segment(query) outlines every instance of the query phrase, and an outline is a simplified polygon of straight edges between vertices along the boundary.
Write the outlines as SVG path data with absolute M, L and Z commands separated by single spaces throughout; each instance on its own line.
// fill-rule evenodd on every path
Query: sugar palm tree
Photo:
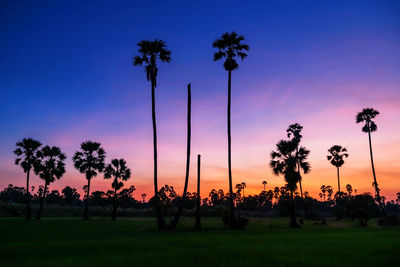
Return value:
M 245 190 L 246 186 L 247 186 L 245 182 L 242 182 L 241 184 L 243 192 L 243 197 L 245 197 Z
M 157 217 L 158 229 L 161 230 L 165 229 L 166 225 L 162 214 L 158 192 L 157 169 L 157 132 L 156 125 L 155 102 L 155 89 L 157 85 L 157 76 L 158 72 L 157 61 L 169 63 L 171 59 L 171 51 L 167 50 L 165 42 L 161 40 L 156 39 L 153 41 L 144 40 L 138 43 L 139 49 L 139 54 L 133 58 L 133 66 L 140 66 L 144 65 L 146 74 L 147 81 L 150 81 L 151 85 L 152 113 L 153 137 L 154 166 L 154 194 Z
M 228 93 L 227 116 L 227 123 L 228 145 L 228 168 L 229 180 L 230 222 L 230 228 L 236 228 L 236 221 L 233 198 L 232 172 L 231 169 L 231 72 L 238 68 L 237 59 L 244 60 L 247 56 L 246 52 L 249 50 L 249 46 L 243 43 L 244 41 L 244 36 L 239 35 L 235 32 L 230 33 L 226 32 L 219 38 L 213 42 L 213 47 L 219 49 L 214 55 L 214 61 L 218 61 L 222 59 L 225 59 L 223 66 L 226 71 L 228 71 Z
M 44 146 L 38 153 L 38 157 L 40 160 L 36 163 L 35 172 L 39 177 L 45 181 L 44 189 L 41 197 L 39 209 L 37 213 L 36 218 L 38 220 L 40 219 L 43 207 L 43 203 L 47 193 L 49 184 L 50 184 L 56 180 L 61 178 L 65 172 L 65 164 L 64 162 L 66 158 L 65 154 L 61 152 L 61 148 L 57 147 Z
M 370 154 L 371 163 L 374 181 L 373 184 L 375 188 L 376 194 L 376 198 L 379 204 L 381 211 L 384 216 L 386 216 L 386 213 L 384 209 L 380 194 L 380 190 L 378 186 L 374 165 L 372 147 L 371 136 L 371 132 L 373 132 L 377 130 L 377 126 L 375 122 L 373 120 L 376 116 L 380 114 L 378 111 L 372 108 L 364 108 L 363 110 L 356 115 L 356 123 L 364 123 L 362 130 L 364 132 L 368 133 L 369 142 Z
M 271 158 L 270 165 L 275 175 L 283 175 L 286 182 L 287 186 L 290 191 L 290 209 L 291 217 L 290 226 L 295 228 L 299 226 L 296 220 L 296 214 L 294 204 L 294 192 L 300 179 L 300 174 L 296 170 L 298 162 L 296 149 L 297 145 L 295 141 L 291 140 L 282 140 L 277 143 L 276 147 L 276 151 L 271 151 Z M 309 171 L 310 167 L 308 162 L 303 161 L 299 163 L 302 169 Z
M 328 161 L 337 168 L 338 186 L 338 192 L 341 192 L 340 187 L 340 178 L 339 169 L 344 163 L 344 157 L 348 157 L 347 149 L 346 148 L 339 145 L 335 145 L 333 146 L 327 151 L 331 154 L 327 156 Z
M 116 219 L 117 201 L 117 191 L 123 187 L 123 182 L 121 181 L 127 181 L 131 176 L 131 171 L 126 165 L 126 161 L 123 159 L 112 159 L 110 164 L 108 164 L 104 171 L 104 178 L 107 179 L 113 179 L 112 186 L 114 190 L 113 208 L 112 215 L 112 219 L 114 220 Z
M 87 181 L 87 191 L 86 193 L 84 215 L 83 219 L 86 220 L 89 218 L 88 211 L 90 191 L 90 185 L 91 179 L 95 177 L 102 172 L 105 166 L 104 162 L 106 153 L 99 142 L 86 141 L 81 144 L 81 150 L 76 152 L 73 157 L 74 166 L 80 173 L 85 174 Z
M 264 190 L 262 191 L 266 191 L 266 188 L 267 182 L 265 179 L 263 182 L 262 180 L 263 187 L 264 185 Z
M 299 149 L 300 143 L 302 138 L 301 131 L 303 128 L 300 124 L 296 123 L 292 124 L 291 124 L 287 130 L 287 134 L 288 138 L 291 138 L 292 137 L 293 142 L 297 143 L 296 152 L 299 153 Z M 303 199 L 302 182 L 301 184 L 302 179 L 300 169 L 300 164 L 301 163 L 297 162 L 297 169 L 300 175 L 300 178 L 299 183 L 301 196 Z
M 30 201 L 29 184 L 30 172 L 37 164 L 38 160 L 37 153 L 42 144 L 38 141 L 31 138 L 25 138 L 21 141 L 16 143 L 17 148 L 14 151 L 14 153 L 17 157 L 15 161 L 15 165 L 20 165 L 27 176 L 26 179 L 26 219 L 31 219 Z

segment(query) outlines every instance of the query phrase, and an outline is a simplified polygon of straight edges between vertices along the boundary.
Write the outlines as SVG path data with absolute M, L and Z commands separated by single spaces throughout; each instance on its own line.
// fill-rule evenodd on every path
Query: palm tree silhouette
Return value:
M 133 58 L 133 66 L 140 66 L 145 65 L 145 69 L 147 81 L 151 82 L 152 113 L 153 137 L 154 163 L 154 186 L 155 196 L 154 194 L 157 217 L 158 230 L 164 230 L 166 225 L 161 211 L 160 201 L 158 195 L 157 166 L 157 132 L 156 125 L 155 102 L 155 89 L 157 85 L 157 76 L 158 72 L 157 61 L 169 63 L 171 59 L 171 51 L 167 50 L 165 42 L 161 40 L 156 39 L 153 41 L 144 40 L 138 43 L 139 49 L 139 54 Z
M 60 179 L 65 172 L 65 164 L 64 162 L 66 158 L 65 154 L 61 152 L 60 148 L 55 146 L 51 147 L 49 146 L 45 146 L 38 152 L 38 156 L 39 160 L 35 169 L 35 173 L 42 179 L 45 181 L 44 190 L 41 197 L 39 209 L 37 213 L 36 218 L 38 220 L 40 219 L 43 207 L 43 203 L 46 196 L 47 191 L 49 184 L 53 182 L 57 179 Z
M 243 199 L 245 196 L 245 190 L 246 186 L 247 186 L 245 182 L 242 182 L 241 184 L 243 192 Z
M 238 68 L 237 58 L 244 60 L 247 56 L 246 52 L 249 50 L 249 46 L 243 43 L 245 36 L 239 35 L 235 32 L 230 33 L 226 32 L 218 39 L 213 42 L 213 47 L 219 49 L 214 55 L 214 62 L 225 58 L 224 64 L 224 68 L 228 73 L 228 94 L 227 117 L 227 123 L 228 145 L 228 163 L 229 183 L 229 187 L 230 215 L 230 228 L 236 228 L 236 221 L 233 197 L 232 173 L 231 170 L 231 72 Z
M 126 166 L 126 161 L 123 159 L 112 159 L 110 164 L 108 164 L 104 171 L 104 177 L 105 179 L 109 179 L 113 178 L 112 187 L 114 190 L 113 208 L 112 215 L 112 219 L 116 221 L 117 199 L 117 191 L 123 187 L 123 182 L 121 181 L 126 181 L 130 178 L 131 174 L 131 170 Z
M 92 178 L 96 176 L 103 171 L 105 166 L 104 161 L 106 155 L 105 151 L 98 142 L 86 141 L 81 144 L 81 151 L 77 151 L 74 155 L 72 159 L 74 163 L 74 167 L 81 173 L 85 175 L 88 182 L 85 203 L 84 215 L 83 219 L 86 220 L 89 218 L 88 211 L 90 191 L 90 183 Z
M 37 154 L 38 150 L 42 144 L 38 141 L 31 138 L 25 138 L 21 141 L 16 143 L 17 148 L 14 151 L 14 153 L 17 157 L 15 161 L 15 165 L 20 165 L 27 176 L 26 181 L 26 209 L 27 207 L 26 214 L 26 219 L 30 220 L 31 216 L 30 203 L 29 182 L 30 172 L 36 165 L 37 167 L 38 159 Z
M 200 210 L 201 204 L 200 188 L 200 184 L 201 160 L 201 156 L 202 155 L 198 154 L 197 159 L 197 186 L 196 205 L 196 213 L 195 228 L 196 230 L 200 230 L 202 229 L 201 220 L 201 214 Z
M 296 141 L 292 140 L 282 140 L 277 143 L 276 147 L 276 151 L 271 151 L 271 158 L 270 165 L 275 175 L 283 175 L 286 182 L 287 186 L 290 191 L 290 209 L 291 217 L 290 226 L 295 228 L 299 227 L 299 226 L 296 220 L 296 216 L 294 204 L 294 192 L 300 179 L 300 175 L 297 170 L 296 172 L 297 164 L 300 164 L 300 167 L 304 170 L 309 171 L 310 167 L 308 162 L 304 161 L 298 162 L 298 158 L 296 150 L 297 146 Z
M 297 154 L 299 154 L 299 147 L 301 139 L 302 138 L 301 131 L 303 128 L 300 124 L 296 123 L 295 124 L 291 124 L 287 130 L 287 134 L 288 138 L 292 137 L 293 143 L 294 141 L 297 145 L 296 150 Z M 302 179 L 300 169 L 300 163 L 298 160 L 297 165 L 297 169 L 299 173 L 300 177 L 299 183 L 301 195 L 302 199 L 303 197 L 302 185 L 301 183 Z
M 145 199 L 147 195 L 144 193 L 142 194 L 141 195 L 143 202 L 144 203 L 145 203 Z
M 386 213 L 383 206 L 380 194 L 380 190 L 378 186 L 374 165 L 371 138 L 371 132 L 373 132 L 377 130 L 377 126 L 375 122 L 373 120 L 376 116 L 380 114 L 378 111 L 372 108 L 364 108 L 363 110 L 356 115 L 356 123 L 364 123 L 364 125 L 362 129 L 362 131 L 368 133 L 369 143 L 370 153 L 371 163 L 374 181 L 374 185 L 376 193 L 376 198 L 379 204 L 381 211 L 384 216 L 386 216 Z
M 346 148 L 339 145 L 335 145 L 328 149 L 328 152 L 331 154 L 327 156 L 328 161 L 337 168 L 338 186 L 338 192 L 341 192 L 340 187 L 340 181 L 339 168 L 344 164 L 344 160 L 343 157 L 348 157 L 347 149 Z
M 265 193 L 266 189 L 267 182 L 265 179 L 263 182 L 262 180 L 263 187 L 264 185 L 264 190 L 263 190 Z
M 350 197 L 353 191 L 353 189 L 351 185 L 349 184 L 348 185 L 347 183 L 346 188 L 347 191 L 349 195 Z
M 190 161 L 191 141 L 191 84 L 189 83 L 187 87 L 188 94 L 187 111 L 187 146 L 186 165 L 185 180 L 184 184 L 184 188 L 181 200 L 180 200 L 177 213 L 175 214 L 174 218 L 169 227 L 171 230 L 175 229 L 178 223 L 182 213 L 185 200 L 186 200 L 187 194 L 187 190 L 189 178 Z

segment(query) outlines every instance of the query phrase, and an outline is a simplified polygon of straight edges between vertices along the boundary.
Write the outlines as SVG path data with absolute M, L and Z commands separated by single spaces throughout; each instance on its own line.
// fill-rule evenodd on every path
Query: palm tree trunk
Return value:
M 41 199 L 39 209 L 36 216 L 36 220 L 39 220 L 41 217 L 42 210 L 43 208 L 43 204 L 45 197 L 48 185 L 48 184 L 46 181 L 43 193 Z
M 303 194 L 301 181 L 301 177 L 300 170 L 301 172 L 300 167 L 300 163 L 298 159 L 297 162 L 297 166 L 300 177 L 299 184 L 301 193 L 301 197 L 303 200 Z M 298 154 L 298 146 L 296 149 L 297 154 L 296 152 L 296 157 Z
M 196 211 L 196 215 L 195 228 L 196 230 L 200 230 L 202 229 L 201 220 L 200 206 L 201 202 L 200 191 L 200 174 L 201 158 L 200 153 L 197 158 L 197 192 Z
M 86 220 L 88 220 L 89 217 L 88 212 L 89 201 L 90 191 L 90 184 L 91 178 L 89 178 L 88 181 L 88 185 L 86 199 L 85 204 L 84 215 L 83 219 Z
M 154 177 L 155 205 L 156 209 L 157 219 L 158 230 L 164 230 L 166 225 L 164 219 L 162 215 L 159 197 L 158 192 L 157 166 L 157 131 L 156 124 L 155 103 L 155 83 L 154 78 L 152 78 L 151 83 L 152 89 L 151 87 L 152 107 L 152 117 L 153 135 L 153 139 L 154 161 Z
M 232 228 L 236 228 L 236 220 L 234 204 L 233 195 L 232 177 L 231 162 L 231 72 L 229 69 L 228 74 L 228 94 L 227 115 L 227 124 L 228 146 L 228 162 L 229 184 L 229 191 L 230 195 L 229 199 L 230 203 L 230 227 Z
M 290 223 L 290 227 L 294 228 L 298 228 L 299 226 L 296 220 L 296 216 L 294 202 L 293 192 L 294 191 L 290 190 L 290 195 L 291 199 L 290 204 L 290 212 L 291 218 Z
M 340 187 L 340 178 L 339 171 L 339 167 L 337 167 L 337 171 L 338 183 L 338 192 L 341 192 Z
M 185 180 L 183 194 L 181 199 L 179 203 L 178 210 L 169 228 L 172 230 L 174 230 L 179 221 L 180 218 L 183 210 L 184 203 L 186 199 L 188 183 L 189 178 L 190 160 L 191 138 L 191 84 L 189 83 L 187 87 L 188 92 L 187 113 L 187 148 L 186 163 L 186 167 Z
M 117 189 L 115 188 L 114 194 L 113 207 L 112 216 L 112 220 L 116 220 L 116 216 L 117 200 Z
M 29 169 L 27 173 L 26 190 L 26 219 L 29 220 L 31 219 L 30 201 L 29 185 L 29 181 L 30 171 Z
M 380 195 L 380 194 L 376 178 L 376 176 L 373 159 L 372 145 L 371 138 L 371 134 L 369 130 L 368 132 L 369 141 L 370 153 L 371 163 L 374 180 L 375 189 L 376 193 L 376 197 L 378 202 L 383 216 L 386 216 L 386 213 L 384 209 Z
M 264 190 L 263 190 L 265 193 L 265 189 L 266 187 L 264 183 Z

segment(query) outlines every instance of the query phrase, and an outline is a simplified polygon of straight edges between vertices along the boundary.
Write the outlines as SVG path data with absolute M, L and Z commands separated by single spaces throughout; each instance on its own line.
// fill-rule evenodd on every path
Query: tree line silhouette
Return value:
M 134 56 L 132 60 L 133 66 L 143 66 L 146 74 L 146 80 L 150 82 L 151 90 L 153 141 L 153 161 L 154 195 L 149 202 L 156 210 L 158 230 L 174 230 L 180 220 L 185 204 L 195 194 L 196 212 L 196 229 L 201 229 L 200 208 L 208 205 L 200 197 L 200 155 L 198 155 L 198 168 L 197 193 L 191 194 L 187 193 L 190 166 L 191 144 L 191 83 L 187 87 L 187 140 L 186 167 L 183 192 L 179 199 L 173 188 L 167 185 L 158 189 L 157 128 L 155 105 L 155 90 L 157 86 L 158 62 L 169 63 L 171 60 L 171 52 L 163 40 L 156 39 L 152 41 L 144 40 L 138 43 L 138 55 Z M 212 47 L 216 49 L 214 56 L 214 61 L 223 60 L 223 67 L 228 73 L 227 108 L 228 173 L 229 192 L 225 195 L 219 191 L 210 195 L 210 203 L 220 201 L 230 207 L 224 216 L 226 225 L 231 229 L 244 228 L 241 224 L 244 220 L 235 214 L 235 208 L 252 206 L 251 202 L 272 203 L 272 199 L 275 195 L 275 191 L 266 191 L 267 180 L 262 182 L 264 189 L 258 196 L 245 196 L 246 183 L 237 184 L 235 193 L 233 187 L 231 155 L 231 104 L 232 72 L 239 67 L 238 60 L 244 60 L 249 50 L 249 45 L 245 43 L 245 37 L 234 32 L 226 32 L 213 42 Z M 303 191 L 302 184 L 303 175 L 308 174 L 312 169 L 307 159 L 311 151 L 301 145 L 303 127 L 296 123 L 289 126 L 286 132 L 287 139 L 279 140 L 276 145 L 276 149 L 271 152 L 269 164 L 274 174 L 283 176 L 286 186 L 278 190 L 287 200 L 286 204 L 290 213 L 290 227 L 299 227 L 296 217 L 299 199 L 301 199 L 303 208 L 301 220 L 311 212 L 304 203 L 310 196 Z M 30 201 L 32 196 L 29 191 L 29 182 L 31 171 L 43 180 L 44 184 L 36 219 L 40 218 L 49 185 L 57 179 L 61 178 L 65 172 L 65 154 L 61 152 L 59 147 L 42 146 L 40 142 L 31 138 L 26 138 L 16 144 L 17 147 L 14 152 L 17 156 L 15 164 L 20 165 L 26 174 L 25 200 L 26 204 L 26 218 L 31 219 Z M 84 200 L 84 212 L 83 217 L 86 221 L 89 217 L 89 205 L 96 192 L 90 194 L 90 183 L 92 179 L 102 173 L 105 179 L 112 179 L 112 218 L 116 220 L 118 197 L 118 192 L 123 186 L 123 182 L 128 180 L 131 176 L 131 170 L 127 167 L 125 159 L 112 159 L 109 165 L 105 163 L 106 152 L 98 142 L 86 141 L 81 144 L 80 150 L 75 153 L 72 159 L 75 167 L 80 173 L 84 174 L 87 181 Z M 366 108 L 356 115 L 356 123 L 364 123 L 362 131 L 368 133 L 371 163 L 373 175 L 373 186 L 375 190 L 374 202 L 378 203 L 381 215 L 386 216 L 385 208 L 377 181 L 373 159 L 371 133 L 378 129 L 373 119 L 380 113 L 372 108 Z M 334 195 L 343 198 L 350 198 L 350 194 L 341 191 L 339 169 L 344 163 L 344 158 L 348 157 L 347 149 L 339 145 L 335 145 L 328 149 L 329 154 L 326 158 L 337 168 L 338 186 L 338 192 Z M 164 217 L 164 211 L 169 209 L 167 203 L 172 203 L 175 201 L 176 210 L 171 222 L 167 224 Z M 324 185 L 321 189 L 321 196 L 331 198 L 333 192 L 331 187 Z M 298 187 L 301 191 L 298 197 Z M 142 194 L 143 202 L 146 196 Z

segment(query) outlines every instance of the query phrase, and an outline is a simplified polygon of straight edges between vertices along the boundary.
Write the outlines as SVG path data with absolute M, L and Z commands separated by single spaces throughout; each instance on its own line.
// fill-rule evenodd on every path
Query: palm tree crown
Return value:
M 287 134 L 288 138 L 294 137 L 293 138 L 293 140 L 300 142 L 301 138 L 302 138 L 301 131 L 303 128 L 304 127 L 297 123 L 293 124 L 291 124 L 287 130 Z
M 23 140 L 17 143 L 16 144 L 17 148 L 14 151 L 14 153 L 17 157 L 15 161 L 15 165 L 20 165 L 23 169 L 25 173 L 29 172 L 31 169 L 37 165 L 38 161 L 37 153 L 42 144 L 38 141 L 31 138 L 24 138 Z
M 327 151 L 331 154 L 327 156 L 327 158 L 330 162 L 330 163 L 336 167 L 341 167 L 344 163 L 344 161 L 343 157 L 346 157 L 346 159 L 349 155 L 346 148 L 339 145 L 335 145 L 333 146 Z
M 363 132 L 373 132 L 377 130 L 377 126 L 374 121 L 371 120 L 381 113 L 378 111 L 372 108 L 364 108 L 363 110 L 356 115 L 356 123 L 360 123 L 364 122 L 365 124 L 362 129 Z
M 112 159 L 111 164 L 108 164 L 104 171 L 104 177 L 105 179 L 109 179 L 114 178 L 114 180 L 112 184 L 112 189 L 113 187 L 116 191 L 123 187 L 123 182 L 121 181 L 127 181 L 131 176 L 131 170 L 127 167 L 126 162 L 124 159 Z
M 232 71 L 238 68 L 238 64 L 236 58 L 243 60 L 247 57 L 246 51 L 250 50 L 249 49 L 249 45 L 243 43 L 245 36 L 239 35 L 235 32 L 230 33 L 226 32 L 227 33 L 222 34 L 221 38 L 218 39 L 213 42 L 213 47 L 219 49 L 214 55 L 214 61 L 218 61 L 225 57 L 224 68 L 228 71 Z
M 169 63 L 171 59 L 171 51 L 166 49 L 166 45 L 164 41 L 156 39 L 153 41 L 143 40 L 137 44 L 139 47 L 139 55 L 136 55 L 133 59 L 133 66 L 140 66 L 145 65 L 146 76 L 148 81 L 151 81 L 156 88 L 156 79 L 158 71 L 157 64 L 157 60 L 164 62 Z
M 80 171 L 78 172 L 85 174 L 87 181 L 94 177 L 99 173 L 103 171 L 104 167 L 105 151 L 98 142 L 86 141 L 81 144 L 81 151 L 76 152 L 73 157 L 74 167 Z
M 65 172 L 65 164 L 66 154 L 62 153 L 59 147 L 55 147 L 45 146 L 38 153 L 40 160 L 37 166 L 35 171 L 38 176 L 45 181 L 46 184 L 49 184 L 53 182 L 57 179 L 60 179 Z

